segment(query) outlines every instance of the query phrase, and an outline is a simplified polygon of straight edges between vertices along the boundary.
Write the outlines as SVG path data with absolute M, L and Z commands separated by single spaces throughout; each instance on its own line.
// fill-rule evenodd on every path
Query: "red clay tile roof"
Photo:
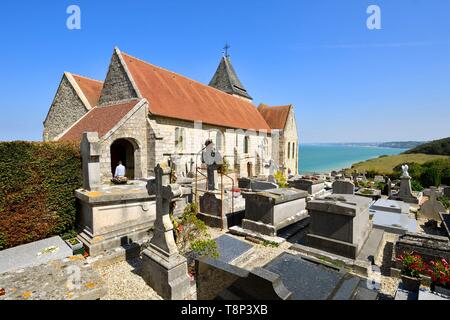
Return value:
M 79 86 L 86 97 L 89 103 L 92 108 L 96 106 L 98 101 L 100 97 L 101 91 L 103 86 L 103 82 L 101 81 L 96 80 L 87 78 L 79 75 L 72 74 L 73 77 Z
M 225 127 L 243 129 L 270 130 L 269 126 L 253 104 L 241 98 L 236 97 L 183 76 L 148 63 L 124 53 L 121 54 L 134 81 L 143 97 L 149 101 L 149 112 L 155 115 L 191 121 L 201 121 L 205 123 Z
M 110 130 L 140 101 L 135 100 L 130 102 L 104 107 L 96 107 L 92 109 L 87 113 L 58 140 L 65 141 L 71 140 L 80 141 L 84 132 L 98 132 L 99 137 L 102 137 Z
M 261 114 L 272 130 L 273 129 L 283 129 L 285 128 L 289 113 L 293 105 L 279 106 L 269 106 L 262 103 L 258 108 L 258 110 Z

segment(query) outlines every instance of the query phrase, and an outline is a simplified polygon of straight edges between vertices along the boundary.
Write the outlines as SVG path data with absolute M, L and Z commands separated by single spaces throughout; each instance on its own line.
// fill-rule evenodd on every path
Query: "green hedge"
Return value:
M 76 210 L 76 203 L 73 191 L 81 186 L 81 161 L 78 144 L 54 142 L 50 143 L 24 142 L 0 142 L 0 250 L 7 248 L 57 235 L 63 236 L 71 233 L 75 230 Z

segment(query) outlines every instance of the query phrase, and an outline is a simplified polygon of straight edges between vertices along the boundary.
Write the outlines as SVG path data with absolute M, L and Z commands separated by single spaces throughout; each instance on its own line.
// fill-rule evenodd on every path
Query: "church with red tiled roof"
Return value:
M 217 150 L 227 159 L 234 174 L 240 177 L 256 176 L 268 173 L 269 161 L 273 160 L 283 172 L 297 174 L 297 152 L 293 151 L 298 142 L 296 123 L 292 105 L 285 107 L 254 106 L 251 97 L 237 76 L 228 54 L 224 55 L 209 85 L 204 84 L 134 57 L 115 48 L 113 53 L 105 80 L 100 81 L 65 72 L 44 123 L 44 141 L 80 141 L 84 132 L 97 132 L 100 139 L 101 151 L 100 161 L 102 178 L 107 181 L 120 160 L 125 165 L 128 178 L 133 179 L 145 178 L 152 175 L 153 168 L 159 163 L 176 160 L 179 173 L 186 176 L 192 173 L 199 159 L 197 155 L 204 146 L 206 140 L 212 140 Z M 285 154 L 291 155 L 292 148 L 292 157 L 286 158 Z

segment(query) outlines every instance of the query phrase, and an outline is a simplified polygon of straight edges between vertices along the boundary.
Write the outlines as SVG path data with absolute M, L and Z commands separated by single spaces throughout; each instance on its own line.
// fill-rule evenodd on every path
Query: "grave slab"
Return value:
M 249 252 L 253 249 L 253 246 L 245 242 L 228 235 L 223 235 L 215 239 L 220 255 L 218 259 L 219 260 L 226 263 L 231 263 L 243 255 Z
M 0 251 L 0 274 L 5 272 L 43 264 L 53 260 L 56 260 L 72 256 L 73 253 L 69 246 L 58 236 L 57 236 L 26 244 L 12 248 Z M 54 250 L 48 250 L 47 254 L 43 251 L 46 249 L 50 248 L 54 246 Z

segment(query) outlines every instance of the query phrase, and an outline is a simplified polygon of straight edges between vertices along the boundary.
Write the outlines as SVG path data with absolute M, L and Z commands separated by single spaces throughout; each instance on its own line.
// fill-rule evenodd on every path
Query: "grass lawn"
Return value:
M 374 170 L 382 174 L 388 174 L 393 173 L 393 168 L 399 165 L 406 163 L 412 163 L 412 162 L 420 164 L 431 161 L 439 159 L 443 159 L 450 158 L 449 156 L 432 155 L 420 154 L 402 154 L 400 155 L 388 156 L 374 159 L 354 164 L 351 171 L 356 170 L 359 172 Z

